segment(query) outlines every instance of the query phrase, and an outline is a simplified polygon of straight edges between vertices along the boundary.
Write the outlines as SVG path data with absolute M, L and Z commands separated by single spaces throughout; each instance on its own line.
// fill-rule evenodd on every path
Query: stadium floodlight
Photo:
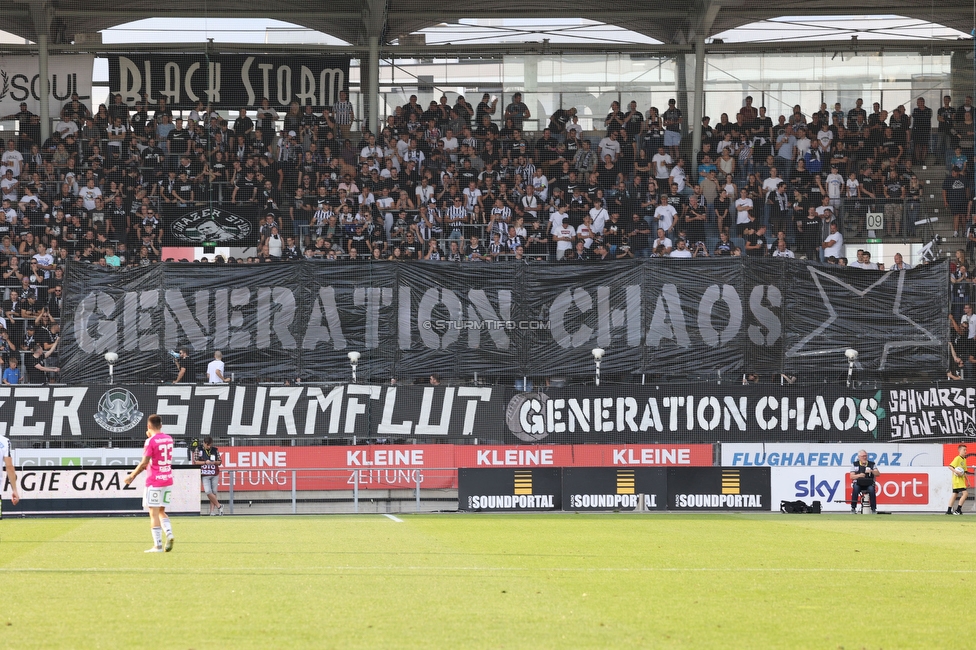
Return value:
M 105 361 L 108 363 L 110 379 L 110 384 L 114 384 L 114 366 L 118 361 L 118 354 L 115 352 L 107 352 L 104 356 Z
M 361 353 L 357 351 L 350 351 L 347 355 L 350 362 L 352 373 L 352 382 L 355 383 L 357 382 L 357 369 L 358 363 L 361 357 Z
M 591 350 L 591 351 L 595 364 L 595 383 L 598 387 L 600 384 L 600 371 L 601 361 L 604 356 L 606 351 L 602 348 L 595 348 Z
M 858 357 L 858 350 L 848 348 L 845 352 L 845 356 L 847 359 L 849 365 L 847 379 L 847 387 L 850 388 L 853 386 L 853 377 L 854 365 Z

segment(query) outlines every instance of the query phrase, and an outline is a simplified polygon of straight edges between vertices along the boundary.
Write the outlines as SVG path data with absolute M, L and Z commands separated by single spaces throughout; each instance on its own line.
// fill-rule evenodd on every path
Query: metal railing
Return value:
M 328 512 L 416 512 L 440 510 L 457 510 L 457 468 L 445 468 L 390 466 L 364 467 L 300 468 L 242 468 L 224 469 L 221 473 L 221 490 L 218 495 L 223 500 L 226 496 L 226 508 L 229 514 L 257 513 L 292 514 Z M 206 506 L 209 502 L 203 497 L 201 505 Z M 424 487 L 425 482 L 436 486 Z

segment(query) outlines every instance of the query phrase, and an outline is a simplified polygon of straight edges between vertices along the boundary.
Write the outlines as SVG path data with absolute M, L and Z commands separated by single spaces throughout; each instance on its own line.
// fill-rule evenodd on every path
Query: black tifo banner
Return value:
M 234 437 L 237 445 L 249 441 L 372 438 L 396 442 L 408 439 L 466 441 L 488 444 L 682 443 L 809 441 L 813 442 L 872 442 L 897 438 L 892 418 L 905 415 L 901 406 L 885 402 L 885 391 L 849 390 L 843 387 L 805 388 L 803 393 L 776 386 L 719 386 L 712 384 L 652 387 L 581 387 L 522 393 L 509 388 L 480 386 L 302 385 L 101 385 L 0 387 L 0 434 L 15 440 L 143 440 L 147 415 L 160 413 L 166 432 L 177 438 L 212 436 L 223 443 Z M 962 398 L 970 403 L 959 407 L 951 419 L 973 419 L 974 388 L 968 388 Z M 912 422 L 928 417 L 920 411 L 912 416 Z M 929 441 L 937 435 L 916 436 Z
M 685 379 L 706 372 L 731 378 L 744 372 L 832 373 L 831 379 L 845 380 L 848 367 L 845 349 L 858 349 L 857 372 L 880 371 L 886 376 L 937 377 L 947 365 L 947 263 L 906 271 L 874 272 L 785 260 L 652 260 L 578 266 L 420 262 L 407 264 L 299 262 L 259 266 L 166 264 L 120 272 L 83 265 L 68 265 L 62 356 L 63 378 L 70 383 L 106 381 L 108 377 L 102 354 L 117 351 L 116 380 L 133 383 L 171 378 L 173 366 L 165 351 L 186 345 L 204 363 L 219 349 L 230 371 L 240 379 L 343 381 L 350 379 L 349 351 L 361 352 L 358 377 L 380 382 L 438 374 L 444 377 L 594 376 L 593 348 L 606 349 L 601 370 L 627 379 L 639 373 Z
M 231 54 L 173 54 L 140 54 L 128 56 L 109 55 L 109 84 L 112 93 L 121 93 L 124 103 L 133 106 L 141 101 L 142 94 L 146 94 L 152 106 L 161 97 L 171 109 L 193 109 L 199 100 L 215 109 L 238 110 L 242 108 L 254 109 L 265 96 L 273 107 L 281 109 L 296 101 L 301 105 L 309 104 L 319 108 L 332 106 L 339 100 L 339 91 L 348 90 L 350 57 L 307 54 L 299 56 Z
M 226 208 L 207 205 L 190 210 L 175 208 L 171 211 L 164 209 L 164 229 L 163 242 L 164 246 L 186 247 L 198 247 L 206 245 L 255 247 L 259 240 L 259 229 L 263 211 L 256 206 L 243 205 Z
M 691 468 L 548 468 L 514 469 L 475 468 L 458 470 L 458 493 L 459 509 L 465 511 L 532 511 L 555 510 L 576 511 L 651 510 L 692 511 L 706 510 L 721 511 L 769 511 L 771 495 L 770 468 L 743 468 L 695 467 Z

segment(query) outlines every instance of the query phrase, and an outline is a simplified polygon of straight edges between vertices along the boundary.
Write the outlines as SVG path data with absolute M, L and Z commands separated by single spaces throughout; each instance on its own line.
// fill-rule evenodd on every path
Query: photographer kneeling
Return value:
M 850 475 L 852 482 L 851 513 L 855 513 L 861 492 L 868 492 L 872 514 L 877 514 L 876 476 L 881 475 L 874 462 L 868 460 L 868 453 L 864 450 L 860 450 L 854 463 Z

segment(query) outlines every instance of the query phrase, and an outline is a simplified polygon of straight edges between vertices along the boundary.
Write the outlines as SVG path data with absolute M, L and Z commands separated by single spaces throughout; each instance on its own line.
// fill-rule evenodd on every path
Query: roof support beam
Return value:
M 698 17 L 692 27 L 695 36 L 708 37 L 710 34 L 712 26 L 722 7 L 721 0 L 705 0 L 700 6 L 700 11 L 695 13 Z
M 758 52 L 773 53 L 852 51 L 870 52 L 894 52 L 951 53 L 957 51 L 968 53 L 973 52 L 973 41 L 969 39 L 931 40 L 910 39 L 888 40 L 861 40 L 854 46 L 849 38 L 821 41 L 769 43 L 719 43 L 705 44 L 706 54 L 729 54 Z M 382 58 L 427 58 L 442 59 L 498 57 L 508 54 L 543 53 L 543 45 L 539 43 L 500 43 L 496 44 L 471 44 L 431 45 L 420 47 L 381 45 L 380 54 Z M 296 44 L 216 43 L 213 50 L 228 53 L 316 53 L 346 55 L 361 58 L 369 52 L 366 45 L 343 46 Z M 207 45 L 200 42 L 187 43 L 117 44 L 108 43 L 79 45 L 74 44 L 50 45 L 51 54 L 93 53 L 97 55 L 130 52 L 175 52 L 198 53 Z M 692 44 L 614 44 L 611 51 L 647 55 L 670 55 L 695 52 Z M 565 44 L 549 43 L 545 53 L 556 55 L 567 54 L 607 53 L 608 45 L 600 43 Z M 37 45 L 13 44 L 0 44 L 0 53 L 35 54 Z
M 361 66 L 361 73 L 365 72 L 363 83 L 366 91 L 363 97 L 364 111 L 363 124 L 367 126 L 371 132 L 377 132 L 380 115 L 379 72 L 380 45 L 383 41 L 386 30 L 387 12 L 388 8 L 387 0 L 369 0 L 364 4 L 362 18 L 364 35 L 368 50 L 365 66 Z

